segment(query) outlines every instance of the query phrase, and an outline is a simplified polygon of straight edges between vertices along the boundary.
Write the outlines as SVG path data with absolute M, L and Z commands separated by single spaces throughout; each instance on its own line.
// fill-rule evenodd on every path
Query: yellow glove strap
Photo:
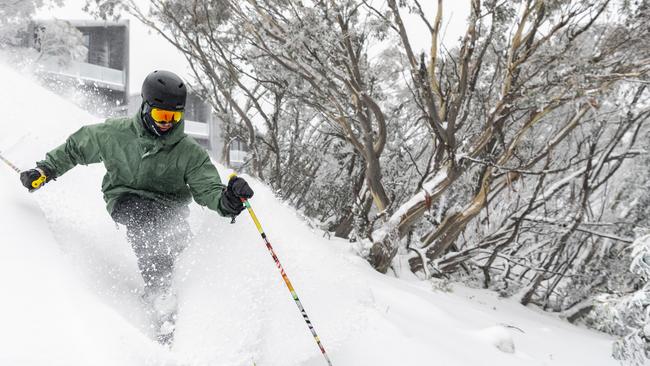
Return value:
M 31 184 L 34 189 L 38 189 L 47 179 L 47 177 L 42 169 L 38 168 L 35 169 L 41 174 L 39 178 L 33 181 L 32 182 Z

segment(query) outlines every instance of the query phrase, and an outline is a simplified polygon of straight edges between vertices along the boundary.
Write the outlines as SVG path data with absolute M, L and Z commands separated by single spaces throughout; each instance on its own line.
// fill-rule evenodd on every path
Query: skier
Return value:
M 64 144 L 47 153 L 46 158 L 36 163 L 36 168 L 21 173 L 20 178 L 23 185 L 31 191 L 40 188 L 39 182 L 50 182 L 77 165 L 103 162 L 107 171 L 101 184 L 108 211 L 115 222 L 126 226 L 128 239 L 138 260 L 138 266 L 144 281 L 143 298 L 156 313 L 158 338 L 161 343 L 171 343 L 174 326 L 176 306 L 171 284 L 174 262 L 189 241 L 191 233 L 187 220 L 189 213 L 188 205 L 192 198 L 199 204 L 216 211 L 222 216 L 235 218 L 244 208 L 241 198 L 250 199 L 254 193 L 245 180 L 239 177 L 231 178 L 226 187 L 222 184 L 218 173 L 204 148 L 184 133 L 184 111 L 186 99 L 186 86 L 178 76 L 169 71 L 157 70 L 147 75 L 141 87 L 142 104 L 134 117 L 110 118 L 103 123 L 85 126 L 70 136 Z

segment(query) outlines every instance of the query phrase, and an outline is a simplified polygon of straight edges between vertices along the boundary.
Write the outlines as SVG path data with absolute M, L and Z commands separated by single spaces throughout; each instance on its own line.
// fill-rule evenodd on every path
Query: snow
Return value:
M 76 168 L 31 195 L 19 183 L 17 173 L 0 163 L 0 288 L 3 296 L 0 302 L 0 365 L 229 365 L 313 366 L 326 364 L 250 218 L 243 212 L 235 224 L 193 204 L 191 222 L 196 237 L 178 261 L 174 285 L 180 297 L 175 346 L 168 350 L 151 339 L 150 323 L 139 301 L 141 282 L 133 254 L 125 239 L 124 228 L 118 230 L 105 211 L 99 186 L 105 169 L 100 165 Z M 312 231 L 291 208 L 278 201 L 268 187 L 247 176 L 256 194 L 251 203 L 335 366 L 352 365 L 394 366 L 401 365 L 618 365 L 610 356 L 612 338 L 571 325 L 547 313 L 524 307 L 490 292 L 451 285 L 451 292 L 436 290 L 431 282 L 419 281 L 403 270 L 404 278 L 398 279 L 376 273 L 344 240 L 323 238 L 320 232 Z M 2 88 L 3 112 L 0 152 L 25 170 L 82 124 L 98 122 L 93 117 L 0 64 L 0 77 L 13 89 Z M 219 167 L 223 180 L 231 172 Z

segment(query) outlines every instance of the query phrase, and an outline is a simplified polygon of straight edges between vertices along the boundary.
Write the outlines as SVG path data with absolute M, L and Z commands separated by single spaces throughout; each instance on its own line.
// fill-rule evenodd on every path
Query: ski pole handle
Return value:
M 228 176 L 228 181 L 229 181 L 235 177 L 237 177 L 237 175 L 235 171 Z M 230 224 L 235 224 L 236 222 L 236 215 L 232 215 Z

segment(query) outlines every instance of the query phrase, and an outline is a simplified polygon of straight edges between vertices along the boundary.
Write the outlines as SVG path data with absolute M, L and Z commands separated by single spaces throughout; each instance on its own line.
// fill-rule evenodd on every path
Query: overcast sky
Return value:
M 464 35 L 466 28 L 466 21 L 469 15 L 470 9 L 470 0 L 461 1 L 457 0 L 445 0 L 443 6 L 443 17 L 442 22 L 443 42 L 448 48 L 452 48 L 457 42 L 458 38 Z M 405 9 L 400 9 L 400 13 L 404 19 L 405 25 L 410 38 L 413 43 L 414 52 L 418 52 L 425 51 L 428 55 L 431 45 L 431 37 L 429 32 L 425 25 L 419 16 L 408 13 Z M 433 25 L 435 18 L 436 5 L 434 0 L 421 0 L 420 2 L 428 19 L 429 23 Z M 385 2 L 385 0 L 379 0 L 379 2 Z
M 190 73 L 187 62 L 180 52 L 167 42 L 164 38 L 150 30 L 137 20 L 128 15 L 123 18 L 130 20 L 130 76 L 129 89 L 131 94 L 138 94 L 143 80 L 148 73 L 156 69 L 164 69 L 176 72 L 186 79 L 191 80 Z M 444 43 L 450 48 L 464 32 L 469 11 L 469 1 L 448 1 L 443 6 L 443 19 Z M 64 5 L 60 7 L 45 7 L 37 12 L 37 18 L 46 19 L 54 18 L 68 20 L 93 19 L 83 11 L 84 0 L 64 0 Z M 413 44 L 414 51 L 424 51 L 428 53 L 430 46 L 430 34 L 419 18 L 419 17 L 404 13 L 405 22 Z M 433 22 L 435 9 L 433 0 L 426 0 L 421 2 L 431 23 Z M 138 0 L 144 7 L 149 2 L 145 0 Z M 384 4 L 384 0 L 380 0 L 373 3 Z

